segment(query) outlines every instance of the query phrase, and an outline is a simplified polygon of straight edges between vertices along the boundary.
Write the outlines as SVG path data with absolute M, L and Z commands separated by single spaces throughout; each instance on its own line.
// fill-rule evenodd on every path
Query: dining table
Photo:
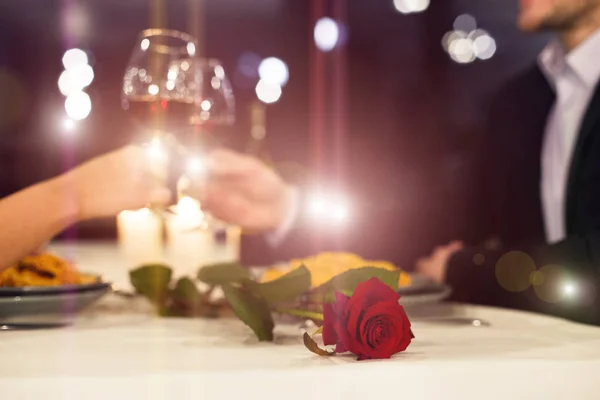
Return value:
M 415 338 L 407 350 L 388 359 L 357 361 L 355 356 L 345 354 L 328 357 L 316 356 L 304 347 L 302 337 L 306 325 L 290 323 L 276 325 L 274 342 L 259 342 L 248 327 L 235 318 L 159 318 L 145 298 L 117 293 L 108 294 L 100 301 L 79 315 L 71 326 L 52 329 L 16 330 L 0 331 L 0 399 L 103 399 L 411 399 L 600 399 L 600 380 L 595 376 L 600 369 L 600 328 L 584 325 L 553 317 L 513 310 L 443 302 L 408 310 Z M 128 283 L 128 267 L 113 242 L 91 243 L 72 242 L 52 244 L 51 249 L 75 261 L 80 269 L 100 274 L 126 293 L 130 290 Z

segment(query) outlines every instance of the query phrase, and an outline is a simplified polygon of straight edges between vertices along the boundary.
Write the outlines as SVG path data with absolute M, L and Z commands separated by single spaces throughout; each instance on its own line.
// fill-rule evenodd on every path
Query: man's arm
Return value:
M 369 200 L 358 194 L 345 193 L 344 199 L 327 199 L 321 212 L 313 213 L 312 203 L 303 190 L 295 191 L 275 172 L 256 159 L 245 155 L 225 150 L 214 150 L 208 161 L 209 178 L 202 191 L 198 193 L 204 210 L 224 221 L 241 226 L 247 234 L 242 242 L 242 259 L 245 265 L 263 266 L 290 259 L 310 256 L 323 251 L 353 251 L 366 258 L 390 260 L 398 265 L 407 265 L 405 260 L 413 252 L 419 233 L 399 228 L 398 221 L 409 220 L 408 210 L 400 208 L 393 193 L 383 187 L 380 192 L 368 194 Z M 351 199 L 347 205 L 345 199 Z

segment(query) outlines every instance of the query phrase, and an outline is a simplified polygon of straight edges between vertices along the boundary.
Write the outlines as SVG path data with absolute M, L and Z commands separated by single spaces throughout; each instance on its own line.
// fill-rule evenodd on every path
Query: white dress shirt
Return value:
M 567 54 L 559 41 L 550 42 L 538 57 L 539 65 L 556 94 L 556 100 L 547 121 L 542 151 L 541 164 L 542 175 L 540 187 L 547 243 L 554 243 L 566 238 L 566 197 L 567 183 L 572 157 L 582 122 L 600 77 L 600 31 L 597 31 L 583 43 Z

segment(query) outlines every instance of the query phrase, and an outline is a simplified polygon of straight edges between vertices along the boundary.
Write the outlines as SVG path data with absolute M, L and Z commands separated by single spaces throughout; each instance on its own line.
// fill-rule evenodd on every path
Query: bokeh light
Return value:
M 170 80 L 174 80 L 177 78 L 178 72 L 178 67 L 175 65 L 174 65 L 170 67 L 167 74 L 167 79 Z
M 206 99 L 202 101 L 200 105 L 202 110 L 204 111 L 208 111 L 211 109 L 212 105 L 211 101 Z
M 476 57 L 482 60 L 486 60 L 491 58 L 495 54 L 497 47 L 495 40 L 489 35 L 485 34 L 477 37 L 473 42 L 473 50 Z
M 307 204 L 308 206 L 307 210 L 310 215 L 315 218 L 319 218 L 321 220 L 327 220 L 338 223 L 346 222 L 349 218 L 350 214 L 350 209 L 348 203 L 342 199 L 331 196 L 325 196 L 321 194 L 313 194 L 309 199 Z
M 327 52 L 333 50 L 339 42 L 340 38 L 340 27 L 338 23 L 332 19 L 327 17 L 325 17 L 318 20 L 315 25 L 314 30 L 314 37 L 315 43 L 318 49 L 322 51 Z
M 145 38 L 141 41 L 140 46 L 142 51 L 146 51 L 149 48 L 150 42 L 148 38 Z
M 327 209 L 327 203 L 325 199 L 320 196 L 314 195 L 310 200 L 308 204 L 309 204 L 309 211 L 312 215 L 317 216 L 319 216 L 323 214 Z
M 544 281 L 544 277 L 542 273 L 539 271 L 534 271 L 530 276 L 530 281 L 533 286 L 538 286 L 542 285 Z
M 480 253 L 473 255 L 473 260 L 474 264 L 480 266 L 484 264 L 485 262 L 485 255 Z
M 332 215 L 334 219 L 338 222 L 346 222 L 349 216 L 349 211 L 347 206 L 342 204 L 343 205 L 338 205 L 332 209 Z
M 161 137 L 155 137 L 146 145 L 146 154 L 149 160 L 157 165 L 162 165 L 167 160 L 168 156 L 167 152 L 160 138 Z
M 189 55 L 189 56 L 193 57 L 195 55 L 196 51 L 196 47 L 194 43 L 193 42 L 189 42 L 186 46 L 186 49 Z
M 455 31 L 459 31 L 468 32 L 474 31 L 477 27 L 477 23 L 475 18 L 471 15 L 467 14 L 462 14 L 457 17 L 454 22 L 453 26 Z
M 193 156 L 189 158 L 188 159 L 186 165 L 186 171 L 191 174 L 196 175 L 203 174 L 206 170 L 206 166 L 201 156 Z
M 564 267 L 557 265 L 547 265 L 540 268 L 538 272 L 540 276 L 539 280 L 541 283 L 537 285 L 534 285 L 534 290 L 539 299 L 548 303 L 557 303 L 565 300 L 566 291 L 565 290 L 565 285 L 572 285 L 573 283 Z M 567 286 L 567 291 L 575 290 L 575 286 L 571 287 Z
M 79 92 L 75 92 L 68 95 L 65 101 L 65 109 L 68 117 L 76 121 L 85 119 L 90 113 L 92 108 L 91 100 L 88 94 L 84 92 L 80 91 Z
M 74 92 L 80 91 L 91 84 L 94 78 L 94 73 L 92 68 L 86 64 L 81 64 L 62 72 L 58 81 L 58 87 L 62 94 L 66 96 Z
M 394 0 L 394 5 L 397 11 L 404 14 L 418 13 L 424 11 L 428 8 L 430 4 L 430 0 Z
M 63 126 L 65 131 L 70 132 L 74 130 L 76 126 L 76 122 L 72 119 L 70 118 L 66 118 L 63 122 Z
M 473 41 L 475 41 L 478 37 L 485 36 L 489 36 L 489 34 L 486 30 L 482 29 L 474 29 L 476 30 L 468 31 L 468 37 Z
M 73 48 L 66 51 L 63 56 L 62 61 L 63 65 L 66 70 L 70 70 L 72 68 L 82 65 L 88 65 L 88 57 L 86 53 L 82 50 L 77 48 Z
M 473 62 L 477 59 L 483 60 L 487 60 L 493 57 L 497 49 L 496 41 L 487 31 L 477 28 L 477 24 L 474 17 L 468 14 L 463 14 L 456 18 L 454 25 L 454 30 L 446 33 L 442 39 L 442 46 L 446 52 L 450 55 L 451 59 L 458 63 L 465 64 Z
M 458 63 L 464 64 L 468 63 L 473 62 L 476 58 L 473 47 L 472 41 L 467 38 L 459 38 L 451 43 L 448 50 L 450 55 L 452 59 Z
M 181 69 L 181 70 L 186 71 L 188 71 L 190 64 L 188 61 L 182 61 L 180 65 Z
M 289 72 L 287 64 L 282 60 L 278 58 L 274 57 L 270 57 L 263 60 L 260 64 L 258 68 L 258 72 L 260 79 L 270 84 L 279 86 L 284 87 L 289 79 Z
M 261 79 L 257 84 L 255 89 L 258 99 L 264 103 L 269 104 L 277 102 L 280 98 L 282 94 L 282 88 L 278 85 L 267 82 Z
M 214 90 L 219 90 L 221 86 L 221 84 L 222 80 L 215 76 L 211 78 L 211 85 Z
M 152 84 L 148 86 L 148 93 L 153 96 L 158 94 L 159 92 L 159 88 L 156 84 Z
M 220 79 L 225 79 L 225 73 L 224 68 L 220 65 L 216 65 L 214 68 L 214 70 L 215 76 L 219 78 Z M 187 70 L 187 66 L 186 68 L 183 70 Z M 184 63 L 188 64 L 185 62 L 184 62 Z M 183 62 L 182 65 L 183 67 Z
M 450 47 L 453 42 L 459 39 L 463 38 L 467 38 L 468 36 L 465 32 L 461 31 L 448 31 L 443 37 L 442 41 L 442 45 L 445 51 L 448 52 Z
M 563 285 L 563 292 L 566 298 L 574 298 L 577 293 L 577 289 L 576 285 L 572 282 L 565 282 Z
M 510 292 L 520 292 L 528 289 L 531 285 L 531 277 L 536 269 L 535 261 L 526 253 L 518 251 L 512 251 L 503 255 L 498 261 L 495 267 L 496 278 L 501 287 Z

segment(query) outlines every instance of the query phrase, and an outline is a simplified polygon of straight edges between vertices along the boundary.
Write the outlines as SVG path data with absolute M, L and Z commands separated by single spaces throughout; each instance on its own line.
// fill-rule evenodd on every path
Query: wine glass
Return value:
M 122 91 L 122 106 L 131 116 L 136 127 L 140 128 L 140 134 L 158 136 L 164 140 L 189 129 L 200 97 L 202 76 L 192 68 L 197 45 L 194 37 L 183 32 L 165 29 L 147 29 L 140 33 L 124 75 Z
M 220 61 L 215 59 L 204 59 L 198 58 L 194 66 L 195 72 L 199 75 L 201 84 L 199 107 L 196 108 L 197 112 L 194 118 L 194 123 L 201 126 L 230 125 L 235 122 L 235 102 L 231 86 L 224 69 Z
M 203 161 L 210 149 L 219 146 L 218 127 L 233 125 L 235 121 L 235 100 L 230 82 L 226 75 L 224 67 L 219 60 L 194 57 L 190 62 L 194 73 L 197 77 L 196 81 L 201 83 L 200 92 L 191 121 L 194 130 L 190 135 L 186 135 L 187 167 L 178 181 L 178 194 L 180 198 L 187 196 L 191 193 L 198 194 L 202 191 L 210 172 Z M 215 256 L 226 260 L 237 259 L 239 255 L 240 227 L 228 225 L 214 218 L 204 210 L 204 228 L 209 230 L 214 236 L 215 248 Z
M 206 170 L 203 166 L 202 161 L 209 149 L 218 146 L 219 139 L 216 130 L 218 126 L 232 125 L 235 121 L 235 101 L 230 83 L 220 62 L 216 59 L 190 58 L 191 59 L 177 61 L 177 63 L 190 63 L 192 74 L 196 75 L 196 82 L 200 82 L 200 90 L 189 122 L 193 127 L 192 132 L 184 138 L 187 155 L 187 167 L 178 182 L 178 191 L 180 195 L 191 190 L 193 186 L 201 185 L 206 177 Z
M 169 176 L 170 162 L 175 153 L 183 151 L 174 136 L 189 128 L 195 107 L 198 102 L 201 86 L 200 77 L 192 68 L 192 63 L 187 61 L 196 54 L 197 42 L 193 36 L 180 31 L 164 29 L 149 29 L 142 31 L 139 35 L 124 73 L 121 99 L 123 108 L 129 113 L 138 132 L 136 132 L 144 144 L 155 177 L 166 184 Z M 150 204 L 152 210 L 162 215 L 163 210 Z

